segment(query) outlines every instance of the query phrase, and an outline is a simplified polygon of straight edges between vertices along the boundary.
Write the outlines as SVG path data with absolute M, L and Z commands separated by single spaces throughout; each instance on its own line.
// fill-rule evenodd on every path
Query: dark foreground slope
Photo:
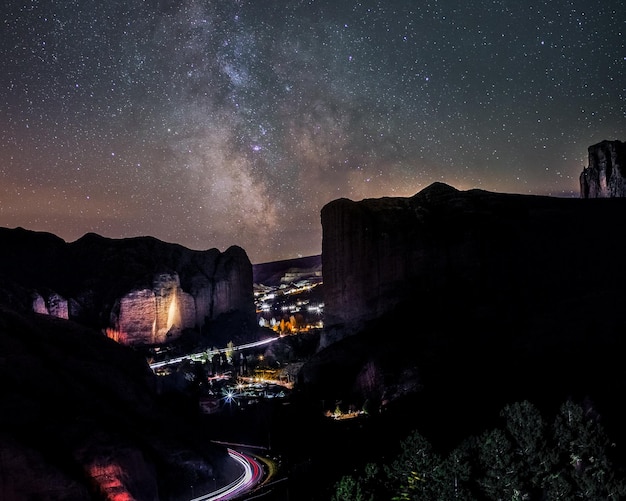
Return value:
M 324 286 L 326 315 L 323 348 L 302 370 L 300 388 L 316 398 L 379 409 L 387 413 L 397 412 L 397 426 L 419 429 L 437 444 L 449 447 L 491 425 L 505 404 L 526 398 L 551 415 L 568 397 L 593 406 L 622 451 L 626 448 L 623 397 L 626 387 L 626 369 L 622 361 L 626 350 L 624 307 L 626 300 L 626 240 L 622 236 L 626 207 L 626 199 L 565 199 L 492 193 L 480 190 L 462 191 L 437 183 L 410 198 L 390 198 L 353 202 L 345 199 L 332 202 L 322 209 Z
M 154 377 L 143 358 L 96 332 L 69 321 L 43 315 L 25 315 L 0 307 L 0 499 L 7 501 L 30 499 L 47 500 L 70 500 L 124 499 L 158 500 L 181 499 L 180 494 L 189 494 L 189 486 L 207 481 L 220 483 L 232 475 L 231 466 L 223 449 L 210 443 L 206 430 L 199 426 L 193 412 L 186 412 L 182 400 L 173 405 L 157 395 Z

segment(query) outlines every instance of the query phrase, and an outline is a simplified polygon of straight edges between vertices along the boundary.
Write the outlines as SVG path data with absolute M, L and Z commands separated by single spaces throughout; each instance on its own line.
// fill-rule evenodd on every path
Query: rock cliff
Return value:
M 221 253 L 216 249 L 196 251 L 148 237 L 109 239 L 90 233 L 75 242 L 67 243 L 53 235 L 21 229 L 0 228 L 0 267 L 1 291 L 4 302 L 22 311 L 28 310 L 77 321 L 106 331 L 109 336 L 125 344 L 134 345 L 158 344 L 177 337 L 187 328 L 204 328 L 224 314 L 241 315 L 243 325 L 255 325 L 252 280 L 252 266 L 244 250 L 234 246 Z
M 516 315 L 521 305 L 536 309 L 542 304 L 536 299 L 543 298 L 549 304 L 551 293 L 562 295 L 565 285 L 567 294 L 590 294 L 596 287 L 620 289 L 626 281 L 626 271 L 608 263 L 619 263 L 626 247 L 623 239 L 610 238 L 622 224 L 626 201 L 617 199 L 587 200 L 493 193 L 480 190 L 461 191 L 437 182 L 410 198 L 367 199 L 359 202 L 342 199 L 331 202 L 322 208 L 325 323 L 328 337 L 353 333 L 368 321 L 391 311 L 400 304 L 409 303 L 416 315 L 445 310 L 448 304 L 478 316 L 496 308 Z M 611 274 L 598 271 L 605 266 L 611 266 Z
M 606 140 L 588 147 L 588 165 L 580 175 L 580 193 L 582 198 L 621 197 L 626 197 L 626 143 L 619 141 L 610 141 Z
M 603 408 L 606 423 L 611 422 L 613 432 L 626 440 L 620 423 L 626 416 L 617 403 L 626 382 L 626 375 L 620 360 L 625 348 L 623 316 L 626 242 L 620 235 L 626 212 L 626 198 L 563 198 L 495 193 L 479 190 L 461 191 L 437 182 L 411 197 L 332 201 L 322 208 L 325 326 L 318 353 L 301 368 L 299 383 L 324 401 L 353 402 L 357 407 L 369 401 L 384 405 L 413 393 L 411 407 L 421 412 L 405 414 L 409 424 L 449 442 L 451 429 L 441 435 L 441 421 L 462 415 L 461 423 L 454 423 L 457 439 L 481 426 L 486 426 L 489 413 L 495 414 L 508 402 L 525 398 L 542 405 L 556 405 L 567 398 L 589 398 Z

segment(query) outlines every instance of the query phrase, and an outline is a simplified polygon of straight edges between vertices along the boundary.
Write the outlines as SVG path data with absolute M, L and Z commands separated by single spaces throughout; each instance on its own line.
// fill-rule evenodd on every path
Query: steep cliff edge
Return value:
M 53 235 L 21 229 L 0 228 L 0 272 L 2 301 L 21 311 L 30 310 L 80 322 L 106 331 L 108 335 L 125 344 L 134 345 L 158 344 L 178 337 L 185 328 L 204 328 L 224 314 L 239 315 L 244 330 L 255 325 L 252 277 L 252 266 L 244 250 L 234 246 L 221 253 L 216 249 L 197 251 L 149 237 L 110 239 L 89 233 L 75 242 L 67 243 Z

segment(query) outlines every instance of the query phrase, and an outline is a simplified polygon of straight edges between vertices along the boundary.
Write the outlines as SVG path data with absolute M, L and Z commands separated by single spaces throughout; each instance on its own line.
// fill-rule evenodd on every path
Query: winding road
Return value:
M 262 466 L 254 457 L 234 450 L 229 448 L 228 451 L 229 455 L 242 466 L 242 473 L 239 477 L 229 484 L 217 490 L 192 499 L 191 501 L 220 501 L 231 500 L 252 489 L 262 480 L 264 475 Z

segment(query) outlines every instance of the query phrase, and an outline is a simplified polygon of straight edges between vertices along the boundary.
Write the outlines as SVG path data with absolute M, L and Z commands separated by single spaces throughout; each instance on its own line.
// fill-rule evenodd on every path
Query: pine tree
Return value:
M 371 498 L 365 498 L 361 484 L 358 479 L 350 475 L 345 475 L 335 485 L 335 491 L 330 501 L 370 501 Z
M 500 415 L 505 419 L 505 429 L 513 447 L 513 455 L 512 464 L 521 485 L 524 485 L 527 492 L 535 491 L 540 489 L 544 479 L 552 469 L 556 461 L 555 455 L 548 446 L 548 432 L 546 424 L 538 409 L 528 401 L 522 401 L 505 406 Z
M 610 456 L 611 443 L 592 408 L 566 401 L 561 407 L 552 427 L 548 427 L 540 413 L 530 402 L 524 401 L 506 406 L 501 412 L 505 426 L 486 431 L 477 437 L 469 437 L 444 458 L 436 453 L 427 439 L 416 430 L 400 443 L 401 451 L 391 463 L 380 467 L 374 464 L 367 465 L 363 476 L 346 476 L 337 485 L 333 501 L 470 501 L 474 499 L 518 501 L 528 500 L 573 501 L 580 499 L 610 501 L 625 499 L 626 487 L 622 472 L 613 465 Z
M 430 443 L 419 432 L 415 431 L 401 443 L 401 453 L 389 466 L 385 466 L 384 469 L 391 484 L 396 486 L 397 496 L 391 499 L 404 500 L 436 500 L 441 499 L 442 484 L 446 472 L 443 459 L 433 451 Z
M 558 454 L 559 463 L 562 473 L 562 479 L 570 483 L 570 491 L 574 497 L 585 499 L 619 500 L 626 492 L 623 479 L 618 479 L 615 474 L 615 470 L 609 455 L 609 450 L 611 443 L 592 408 L 585 409 L 580 405 L 567 401 L 562 405 L 554 423 L 554 439 Z
M 478 459 L 482 474 L 478 482 L 482 490 L 489 499 L 500 500 L 516 500 L 526 499 L 526 490 L 514 461 L 514 445 L 503 430 L 497 428 L 484 432 L 478 439 Z

